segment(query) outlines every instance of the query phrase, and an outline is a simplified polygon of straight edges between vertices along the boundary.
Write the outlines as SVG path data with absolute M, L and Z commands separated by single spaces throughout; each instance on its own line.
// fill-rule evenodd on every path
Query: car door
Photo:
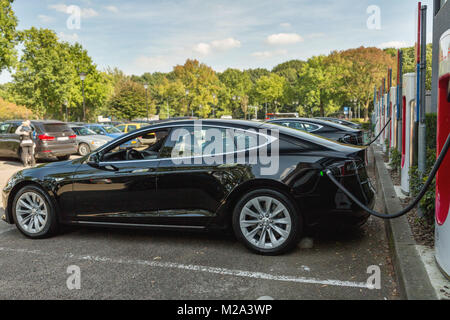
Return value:
M 7 146 L 8 144 L 8 133 L 11 125 L 9 124 L 11 123 L 4 123 L 0 125 L 0 156 L 2 157 L 6 157 L 10 156 L 9 153 Z
M 19 126 L 19 124 L 17 123 L 12 123 L 9 129 L 8 130 L 8 138 L 7 147 L 9 154 L 9 156 L 14 157 L 19 157 L 19 155 L 21 140 L 20 135 L 19 135 L 15 133 Z
M 205 136 L 204 126 L 198 133 L 193 127 L 174 128 L 166 142 L 158 170 L 158 204 L 160 217 L 164 224 L 175 225 L 184 225 L 198 227 L 202 227 L 206 225 L 214 218 L 221 203 L 228 193 L 227 182 L 230 168 L 221 162 L 213 163 L 206 163 L 208 142 L 204 140 Z M 223 146 L 229 143 L 233 144 L 233 140 L 227 138 Z M 226 131 L 219 131 L 222 138 L 226 137 Z M 219 149 L 214 153 L 219 155 Z
M 97 165 L 82 163 L 74 175 L 73 191 L 75 203 L 74 217 L 77 221 L 104 223 L 154 224 L 157 220 L 158 214 L 156 187 L 157 178 L 155 173 L 159 163 L 158 158 L 135 160 L 119 160 L 102 156 Z M 118 152 L 117 154 L 126 153 L 126 150 L 120 150 L 117 144 L 109 146 L 109 150 L 105 151 L 105 155 L 112 154 Z

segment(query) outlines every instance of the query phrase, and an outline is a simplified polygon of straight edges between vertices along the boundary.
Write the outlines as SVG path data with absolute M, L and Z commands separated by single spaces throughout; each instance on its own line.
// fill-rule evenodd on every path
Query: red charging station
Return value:
M 436 260 L 444 274 L 450 278 L 450 219 L 449 215 L 450 205 L 450 158 L 448 155 L 444 160 L 437 174 L 436 183 Z M 450 132 L 450 29 L 442 35 L 440 42 L 439 61 L 439 77 L 438 110 L 437 149 L 439 155 L 443 147 Z

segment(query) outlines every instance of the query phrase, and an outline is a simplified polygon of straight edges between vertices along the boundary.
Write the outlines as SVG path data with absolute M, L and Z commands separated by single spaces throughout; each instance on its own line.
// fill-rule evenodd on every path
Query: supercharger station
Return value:
M 390 115 L 391 119 L 389 136 L 390 146 L 389 144 L 390 149 L 395 148 L 396 148 L 397 122 L 396 112 L 397 108 L 396 109 L 397 93 L 397 87 L 392 87 L 390 93 Z
M 450 157 L 445 158 L 437 174 L 436 181 L 436 226 L 435 230 L 436 242 L 436 261 L 445 275 L 450 278 L 450 218 L 448 217 L 450 208 Z M 440 153 L 450 132 L 450 29 L 442 35 L 440 40 L 439 71 L 438 116 L 437 143 L 437 153 Z
M 414 116 L 416 93 L 416 73 L 409 73 L 403 75 L 403 109 L 402 120 L 403 118 L 402 133 L 403 138 L 402 145 L 401 179 L 401 189 L 404 194 L 409 195 L 410 189 L 409 176 L 409 172 L 412 162 L 412 149 L 411 145 L 412 141 L 412 132 L 414 124 Z

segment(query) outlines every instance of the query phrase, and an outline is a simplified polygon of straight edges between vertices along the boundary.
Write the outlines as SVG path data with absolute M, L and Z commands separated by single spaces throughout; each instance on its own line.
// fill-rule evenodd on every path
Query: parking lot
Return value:
M 255 255 L 246 250 L 234 237 L 226 234 L 193 233 L 79 228 L 68 228 L 54 238 L 43 240 L 30 240 L 21 235 L 14 227 L 0 222 L 0 299 L 226 299 L 255 299 L 266 296 L 276 299 L 398 299 L 395 277 L 390 261 L 383 221 L 370 218 L 368 224 L 360 230 L 337 230 L 326 228 L 314 232 L 309 239 L 303 240 L 296 250 L 285 255 L 273 257 Z M 11 160 L 0 159 L 0 185 L 4 185 L 9 176 L 21 168 L 20 164 Z M 381 267 L 381 289 L 370 290 L 366 285 L 369 275 L 366 270 L 373 265 Z M 69 290 L 67 284 L 69 266 L 79 266 L 81 273 L 81 286 L 79 290 Z

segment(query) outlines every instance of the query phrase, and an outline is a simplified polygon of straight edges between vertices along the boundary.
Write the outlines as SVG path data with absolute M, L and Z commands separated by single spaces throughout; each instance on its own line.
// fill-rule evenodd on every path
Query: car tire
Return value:
M 91 153 L 91 150 L 88 144 L 84 143 L 82 143 L 79 145 L 78 152 L 80 156 L 85 156 Z
M 30 185 L 23 188 L 15 195 L 12 206 L 12 214 L 15 224 L 19 231 L 27 237 L 33 239 L 41 239 L 50 237 L 58 231 L 58 224 L 55 207 L 49 196 L 47 194 L 42 188 L 34 185 Z
M 258 254 L 265 255 L 278 255 L 286 252 L 293 248 L 298 242 L 301 236 L 303 228 L 303 220 L 301 215 L 297 211 L 291 200 L 283 194 L 277 191 L 269 189 L 259 189 L 245 194 L 236 205 L 233 212 L 232 223 L 234 232 L 239 241 L 252 251 Z
M 64 161 L 69 160 L 71 156 L 69 155 L 65 155 L 67 156 L 59 156 L 56 158 L 60 161 Z

